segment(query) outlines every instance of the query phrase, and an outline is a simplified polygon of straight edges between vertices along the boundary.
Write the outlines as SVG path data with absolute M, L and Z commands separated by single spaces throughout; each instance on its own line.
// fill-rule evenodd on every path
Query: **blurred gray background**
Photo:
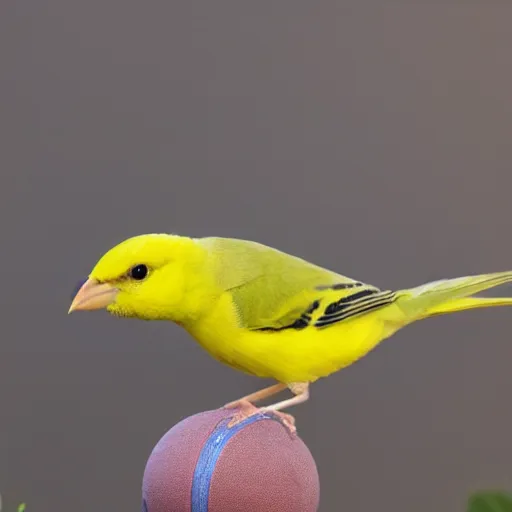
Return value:
M 168 428 L 186 416 L 218 406 L 267 384 L 218 364 L 176 325 L 116 319 L 104 313 L 66 315 L 74 286 L 108 248 L 130 235 L 157 231 L 254 239 L 385 288 L 409 287 L 433 279 L 512 268 L 510 225 L 512 90 L 510 4 L 474 2 L 416 4 L 409 2 L 160 2 L 47 0 L 3 0 L 0 7 L 0 221 L 2 270 L 0 364 L 0 491 L 7 509 L 27 500 L 29 511 L 140 510 L 142 472 L 151 449 Z M 470 312 L 428 320 L 403 330 L 355 365 L 314 385 L 310 402 L 294 409 L 301 435 L 315 456 L 321 477 L 321 511 L 460 511 L 473 488 L 512 486 L 510 380 L 512 314 L 506 308 Z

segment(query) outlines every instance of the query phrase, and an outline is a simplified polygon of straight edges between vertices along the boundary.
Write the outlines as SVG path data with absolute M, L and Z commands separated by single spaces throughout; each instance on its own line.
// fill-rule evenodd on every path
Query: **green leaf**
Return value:
M 25 512 L 26 508 L 26 504 L 25 503 L 21 503 L 18 507 L 17 512 Z
M 512 495 L 501 491 L 480 491 L 472 494 L 469 498 L 467 512 L 512 512 Z

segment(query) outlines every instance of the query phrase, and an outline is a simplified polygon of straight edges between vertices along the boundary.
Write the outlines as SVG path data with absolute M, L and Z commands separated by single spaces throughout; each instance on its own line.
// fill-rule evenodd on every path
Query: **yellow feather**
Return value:
M 261 377 L 271 377 L 283 383 L 313 382 L 355 362 L 396 331 L 415 321 L 437 315 L 477 308 L 512 305 L 512 298 L 491 298 L 473 297 L 476 293 L 512 281 L 512 271 L 442 280 L 395 292 L 382 290 L 258 243 L 240 240 L 210 237 L 201 239 L 155 234 L 131 238 L 113 248 L 102 257 L 89 276 L 102 283 L 109 282 L 119 290 L 116 299 L 107 309 L 115 315 L 139 317 L 148 320 L 171 320 L 180 324 L 216 359 L 238 370 Z M 150 269 L 147 278 L 136 282 L 127 277 L 130 267 L 143 263 Z

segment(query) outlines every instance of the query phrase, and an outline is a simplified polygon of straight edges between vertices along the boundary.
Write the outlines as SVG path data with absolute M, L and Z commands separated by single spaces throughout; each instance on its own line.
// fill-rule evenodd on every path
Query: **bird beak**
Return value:
M 95 279 L 89 278 L 85 282 L 79 289 L 74 298 L 69 309 L 68 314 L 73 311 L 82 310 L 94 310 L 104 308 L 113 303 L 119 290 L 108 283 L 98 283 Z

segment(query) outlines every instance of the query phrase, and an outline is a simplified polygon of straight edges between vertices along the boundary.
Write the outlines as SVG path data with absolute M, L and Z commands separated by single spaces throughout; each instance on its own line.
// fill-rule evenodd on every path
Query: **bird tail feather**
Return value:
M 413 288 L 399 291 L 396 303 L 402 310 L 408 320 L 413 321 L 439 315 L 478 308 L 512 305 L 512 297 L 472 297 L 477 293 L 512 281 L 512 271 L 507 271 L 434 281 Z

